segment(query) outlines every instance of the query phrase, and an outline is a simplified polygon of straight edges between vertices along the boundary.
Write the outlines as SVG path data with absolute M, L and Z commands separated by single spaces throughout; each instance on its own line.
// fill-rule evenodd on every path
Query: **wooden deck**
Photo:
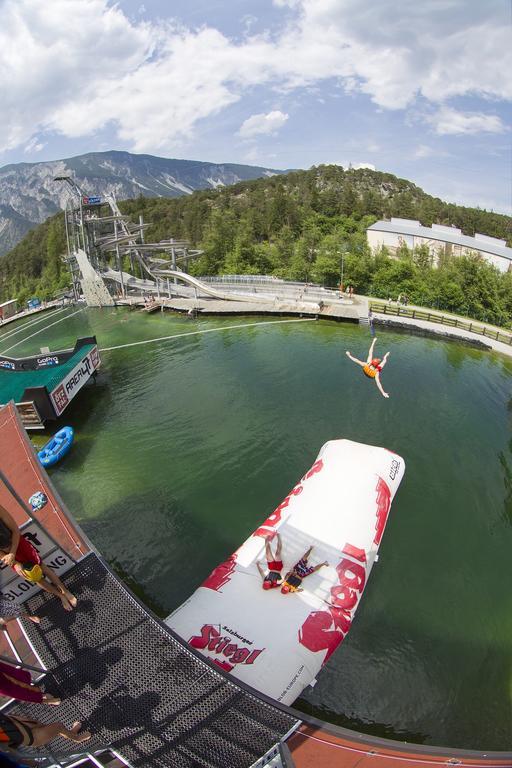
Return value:
M 305 300 L 301 302 L 292 300 L 269 301 L 269 303 L 245 301 L 226 301 L 218 299 L 166 298 L 161 298 L 156 301 L 157 308 L 182 313 L 188 313 L 191 308 L 202 315 L 221 315 L 225 316 L 240 315 L 274 315 L 308 317 L 316 317 L 341 321 L 359 322 L 359 317 L 367 317 L 368 307 L 367 299 L 359 298 L 351 304 L 325 304 L 321 309 L 316 302 Z M 125 299 L 116 299 L 116 304 L 120 306 L 136 307 L 147 310 L 151 305 L 145 305 L 142 298 L 132 298 Z
M 162 309 L 162 302 L 158 300 L 146 304 L 142 307 L 142 311 L 146 313 L 150 314 L 157 311 Z
M 304 722 L 299 729 L 286 741 L 296 768 L 419 768 L 419 766 L 443 766 L 449 765 L 488 768 L 511 768 L 512 752 L 479 752 L 471 750 L 459 750 L 415 745 L 368 736 L 327 724 L 312 725 Z
M 0 408 L 0 471 L 4 477 L 0 476 L 0 503 L 8 509 L 20 526 L 28 522 L 30 518 L 27 513 L 28 499 L 37 491 L 43 492 L 48 497 L 48 502 L 44 508 L 33 515 L 63 550 L 67 552 L 73 560 L 78 560 L 92 550 L 83 535 L 64 512 L 64 504 L 38 461 L 37 456 L 13 404 Z

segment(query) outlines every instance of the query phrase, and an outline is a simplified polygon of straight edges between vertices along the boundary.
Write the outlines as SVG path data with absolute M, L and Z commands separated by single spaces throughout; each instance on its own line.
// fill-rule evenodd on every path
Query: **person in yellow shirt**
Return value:
M 54 571 L 48 566 L 43 563 L 39 554 L 36 549 L 20 531 L 18 525 L 8 510 L 0 504 L 0 561 L 4 566 L 9 566 L 23 578 L 33 582 L 37 582 L 42 589 L 60 598 L 65 611 L 70 611 L 76 607 L 77 599 L 65 586 Z
M 363 372 L 369 379 L 373 379 L 382 395 L 386 398 L 389 398 L 389 394 L 385 392 L 380 381 L 380 373 L 385 365 L 390 354 L 388 351 L 382 359 L 374 357 L 374 347 L 377 340 L 378 339 L 374 338 L 369 350 L 366 362 L 364 362 L 352 356 L 350 352 L 345 351 L 348 358 L 363 368 Z

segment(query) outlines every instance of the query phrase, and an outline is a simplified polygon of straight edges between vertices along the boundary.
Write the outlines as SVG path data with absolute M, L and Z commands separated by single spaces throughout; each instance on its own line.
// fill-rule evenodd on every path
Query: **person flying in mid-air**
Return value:
M 373 357 L 375 344 L 378 339 L 374 338 L 369 350 L 366 362 L 364 362 L 352 356 L 350 352 L 346 351 L 347 357 L 363 368 L 364 373 L 369 379 L 374 379 L 377 386 L 382 395 L 386 398 L 389 398 L 389 394 L 385 392 L 380 381 L 380 373 L 385 365 L 388 357 L 390 353 L 388 352 L 384 355 L 383 359 Z

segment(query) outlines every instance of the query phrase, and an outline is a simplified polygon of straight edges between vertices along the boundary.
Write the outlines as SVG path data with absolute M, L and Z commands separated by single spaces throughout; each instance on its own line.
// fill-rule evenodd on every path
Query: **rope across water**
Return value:
M 135 346 L 165 341 L 183 337 L 193 336 L 210 333 L 228 331 L 234 329 L 289 323 L 313 322 L 316 318 L 301 318 L 299 319 L 291 319 L 272 321 L 266 321 L 233 325 L 222 327 L 200 330 L 177 334 L 145 340 L 138 341 L 100 349 L 102 353 Z

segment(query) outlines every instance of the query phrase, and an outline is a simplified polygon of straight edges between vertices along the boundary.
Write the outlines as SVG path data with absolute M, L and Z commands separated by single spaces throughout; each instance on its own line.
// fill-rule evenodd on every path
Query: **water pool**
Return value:
M 383 330 L 378 333 L 378 352 L 392 351 L 382 378 L 391 399 L 385 400 L 344 355 L 345 348 L 363 358 L 370 341 L 368 329 L 320 321 L 253 325 L 269 318 L 187 319 L 170 314 L 145 316 L 140 313 L 109 309 L 62 313 L 63 321 L 20 344 L 10 353 L 19 356 L 37 352 L 42 344 L 53 350 L 73 345 L 76 337 L 96 333 L 101 347 L 199 330 L 220 330 L 105 353 L 98 381 L 81 392 L 58 426 L 67 422 L 77 430 L 73 451 L 50 475 L 75 516 L 104 555 L 162 617 L 184 600 L 217 563 L 229 555 L 284 497 L 329 438 L 342 437 L 387 446 L 406 458 L 407 473 L 393 506 L 377 563 L 348 637 L 320 675 L 316 687 L 297 703 L 301 709 L 329 720 L 381 735 L 455 747 L 505 749 L 510 747 L 512 628 L 512 360 L 461 345 Z M 0 334 L 0 350 L 46 326 L 42 324 L 1 342 L 14 328 L 7 325 Z

